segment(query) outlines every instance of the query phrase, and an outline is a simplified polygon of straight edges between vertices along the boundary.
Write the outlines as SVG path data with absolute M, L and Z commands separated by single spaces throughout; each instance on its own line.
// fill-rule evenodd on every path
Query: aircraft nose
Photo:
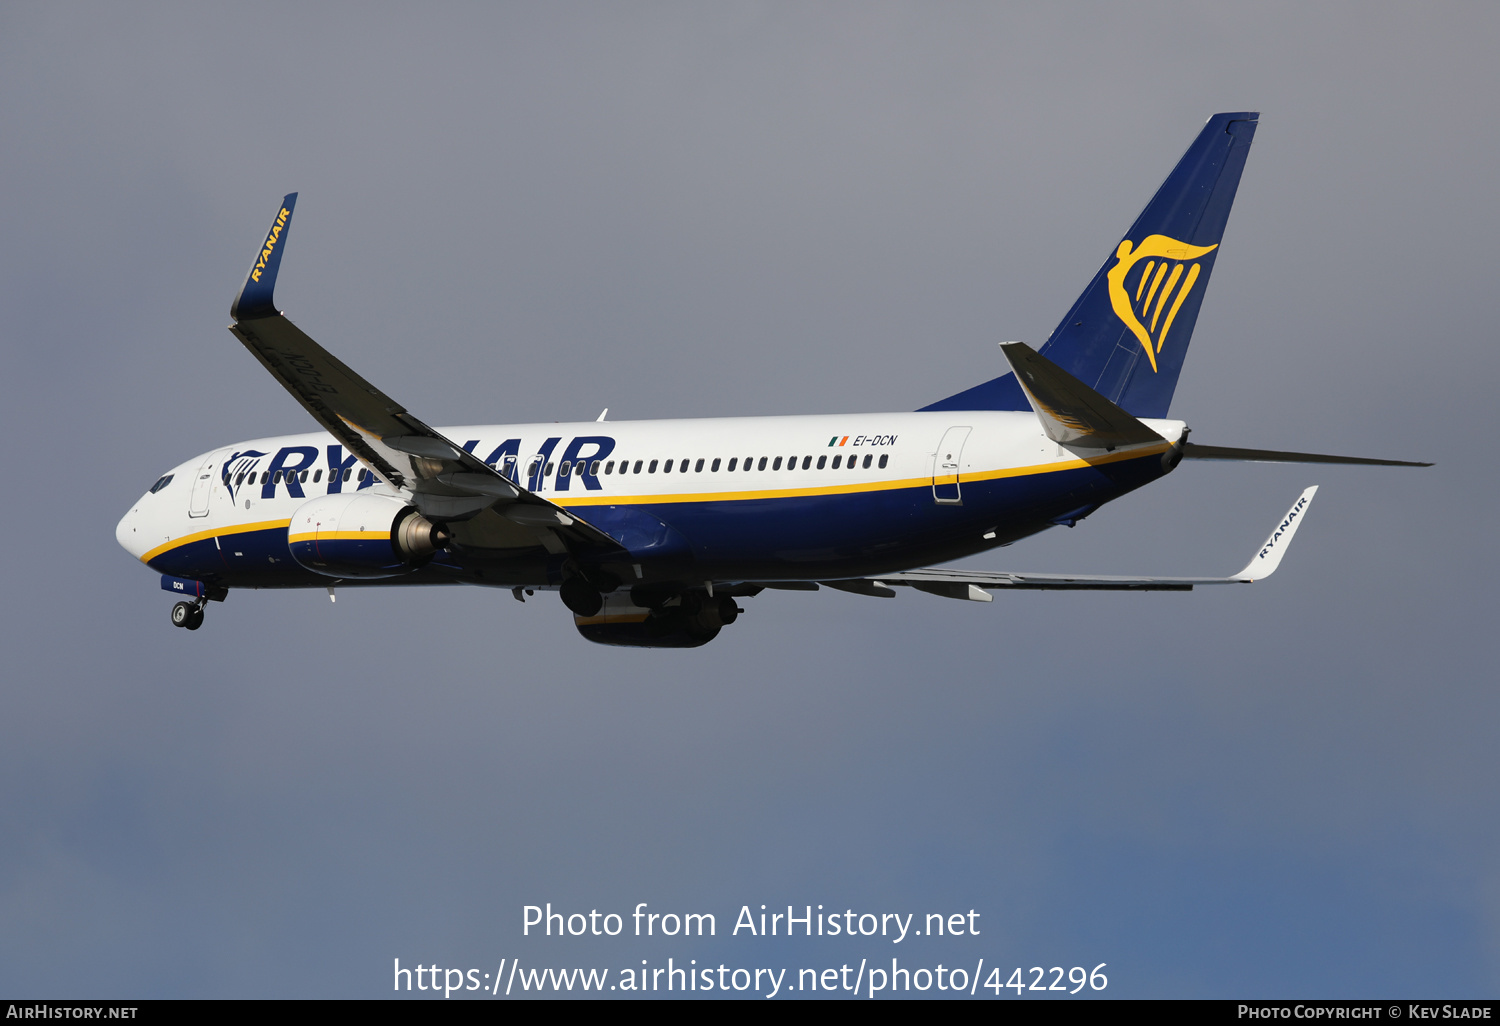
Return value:
M 135 505 L 119 521 L 116 528 L 116 541 L 137 560 L 148 550 L 141 529 L 139 505 Z

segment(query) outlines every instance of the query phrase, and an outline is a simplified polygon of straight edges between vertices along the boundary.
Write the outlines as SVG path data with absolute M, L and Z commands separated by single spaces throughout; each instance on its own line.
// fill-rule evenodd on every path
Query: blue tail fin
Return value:
M 1136 417 L 1166 417 L 1257 124 L 1258 112 L 1220 113 L 1212 116 L 1169 176 L 1039 352 L 1058 366 Z M 1009 373 L 922 408 L 926 411 L 995 409 L 1028 411 L 1031 407 L 1013 374 Z

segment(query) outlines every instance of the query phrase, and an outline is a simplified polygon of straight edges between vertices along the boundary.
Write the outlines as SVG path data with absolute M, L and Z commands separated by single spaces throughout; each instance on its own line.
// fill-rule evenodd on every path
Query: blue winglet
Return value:
M 274 288 L 285 242 L 297 196 L 295 192 L 285 196 L 270 229 L 245 282 L 231 307 L 231 316 L 237 321 L 273 316 L 278 313 L 273 300 Z

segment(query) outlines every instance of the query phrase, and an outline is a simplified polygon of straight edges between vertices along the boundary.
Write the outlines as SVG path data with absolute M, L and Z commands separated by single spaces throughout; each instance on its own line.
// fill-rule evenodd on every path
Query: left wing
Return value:
M 503 549 L 541 546 L 556 554 L 574 547 L 618 549 L 611 537 L 507 478 L 424 423 L 315 342 L 275 308 L 273 291 L 297 193 L 286 196 L 246 281 L 230 310 L 236 322 L 228 328 L 323 427 L 338 439 L 373 472 L 431 519 L 449 521 L 452 534 L 465 547 Z
M 1095 576 L 1019 573 L 1002 573 L 926 568 L 852 581 L 823 582 L 829 586 L 862 594 L 889 595 L 891 586 L 907 586 L 944 597 L 982 601 L 994 600 L 986 589 L 1042 590 L 1173 591 L 1186 591 L 1200 585 L 1250 583 L 1267 578 L 1277 569 L 1318 488 L 1314 486 L 1305 489 L 1240 573 L 1225 577 L 1163 577 Z

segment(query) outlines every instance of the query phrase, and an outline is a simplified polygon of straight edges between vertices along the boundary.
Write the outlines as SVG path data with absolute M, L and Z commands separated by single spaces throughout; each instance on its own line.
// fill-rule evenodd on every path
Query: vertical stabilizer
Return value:
M 1039 352 L 1053 363 L 1135 417 L 1166 417 L 1257 124 L 1257 112 L 1215 114 L 1208 122 L 1125 236 L 1115 245 L 1099 271 Z M 1010 373 L 930 405 L 924 410 L 1031 409 L 1025 395 Z

